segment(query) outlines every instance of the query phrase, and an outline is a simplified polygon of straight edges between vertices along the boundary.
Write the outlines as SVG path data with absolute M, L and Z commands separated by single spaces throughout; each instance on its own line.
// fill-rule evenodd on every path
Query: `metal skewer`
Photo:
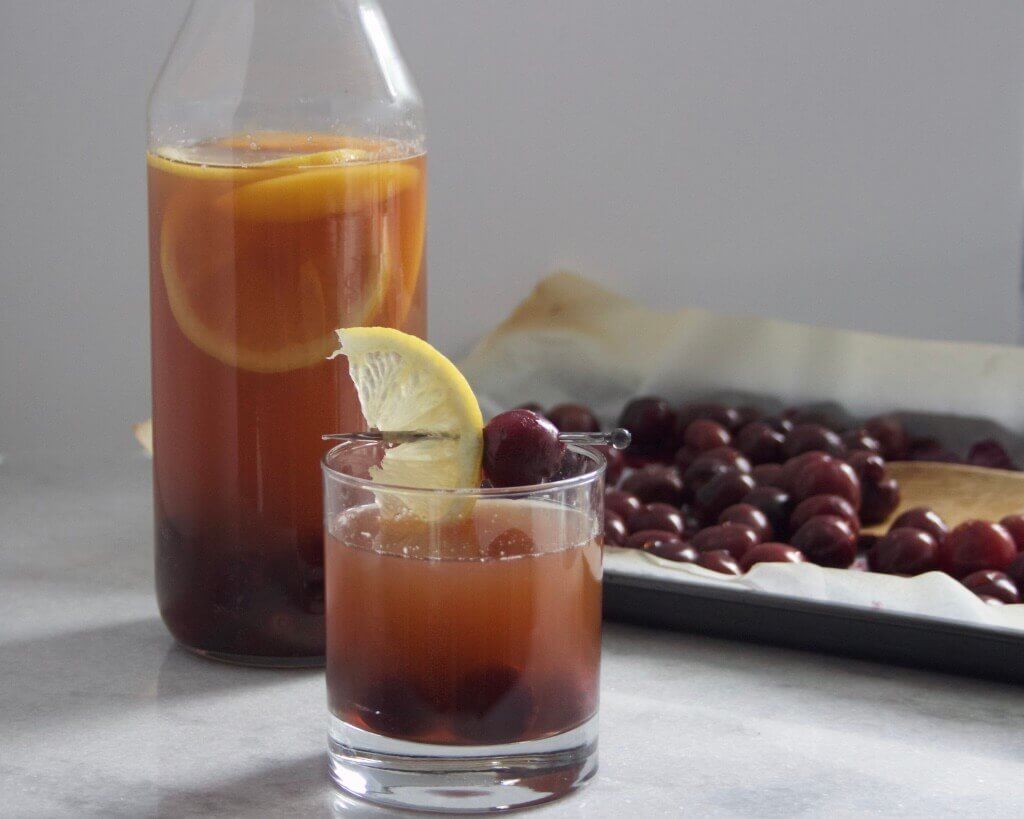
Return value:
M 453 434 L 423 431 L 384 431 L 372 430 L 365 432 L 334 433 L 322 435 L 322 440 L 382 442 L 386 445 L 395 445 L 424 440 L 449 440 L 454 438 Z M 618 450 L 627 449 L 631 440 L 631 433 L 623 428 L 617 428 L 607 432 L 562 432 L 558 437 L 560 442 L 590 445 L 606 445 Z

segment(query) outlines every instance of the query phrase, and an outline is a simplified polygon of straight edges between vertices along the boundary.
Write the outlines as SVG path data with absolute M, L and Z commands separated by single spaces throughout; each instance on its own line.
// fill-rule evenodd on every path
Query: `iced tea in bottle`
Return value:
M 230 661 L 270 665 L 320 664 L 324 654 L 322 501 L 319 468 L 324 431 L 359 428 L 362 418 L 344 360 L 329 360 L 338 326 L 384 325 L 422 336 L 425 331 L 425 151 L 420 102 L 376 4 L 365 0 L 195 0 L 150 99 L 148 163 L 157 596 L 162 616 L 173 636 L 191 650 Z

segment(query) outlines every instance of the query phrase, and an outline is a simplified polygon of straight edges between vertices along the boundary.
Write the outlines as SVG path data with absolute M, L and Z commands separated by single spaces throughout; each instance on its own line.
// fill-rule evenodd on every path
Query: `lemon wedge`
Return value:
M 464 376 L 445 356 L 421 339 L 387 327 L 356 327 L 336 330 L 341 347 L 334 355 L 346 356 L 365 420 L 373 428 L 388 431 L 418 431 L 438 433 L 441 437 L 401 444 L 387 449 L 379 467 L 371 468 L 371 480 L 389 485 L 414 488 L 447 489 L 479 487 L 481 475 L 483 417 L 476 398 Z M 385 517 L 397 517 L 407 512 L 428 521 L 465 516 L 473 507 L 470 499 L 434 493 L 380 493 L 377 500 Z

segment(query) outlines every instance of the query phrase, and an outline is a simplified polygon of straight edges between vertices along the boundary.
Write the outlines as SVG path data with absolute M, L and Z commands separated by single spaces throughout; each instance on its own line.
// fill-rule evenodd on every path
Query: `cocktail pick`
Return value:
M 447 434 L 423 431 L 386 431 L 372 430 L 364 432 L 335 433 L 322 435 L 322 440 L 341 441 L 361 441 L 382 442 L 386 445 L 397 445 L 421 440 L 446 439 L 453 437 Z M 560 442 L 588 445 L 606 445 L 618 450 L 624 450 L 630 445 L 631 433 L 623 428 L 617 428 L 607 432 L 561 432 L 558 437 Z

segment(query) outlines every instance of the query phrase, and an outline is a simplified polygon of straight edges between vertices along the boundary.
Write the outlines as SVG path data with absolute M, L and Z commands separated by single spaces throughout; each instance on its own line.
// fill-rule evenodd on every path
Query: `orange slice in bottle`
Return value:
M 225 364 L 257 372 L 280 372 L 318 364 L 335 349 L 335 327 L 405 323 L 419 276 L 423 239 L 423 191 L 418 168 L 406 162 L 352 163 L 351 148 L 334 148 L 317 154 L 284 158 L 244 168 L 202 166 L 151 155 L 151 165 L 198 180 L 183 184 L 167 201 L 161 223 L 160 262 L 170 308 L 182 332 L 200 349 Z

